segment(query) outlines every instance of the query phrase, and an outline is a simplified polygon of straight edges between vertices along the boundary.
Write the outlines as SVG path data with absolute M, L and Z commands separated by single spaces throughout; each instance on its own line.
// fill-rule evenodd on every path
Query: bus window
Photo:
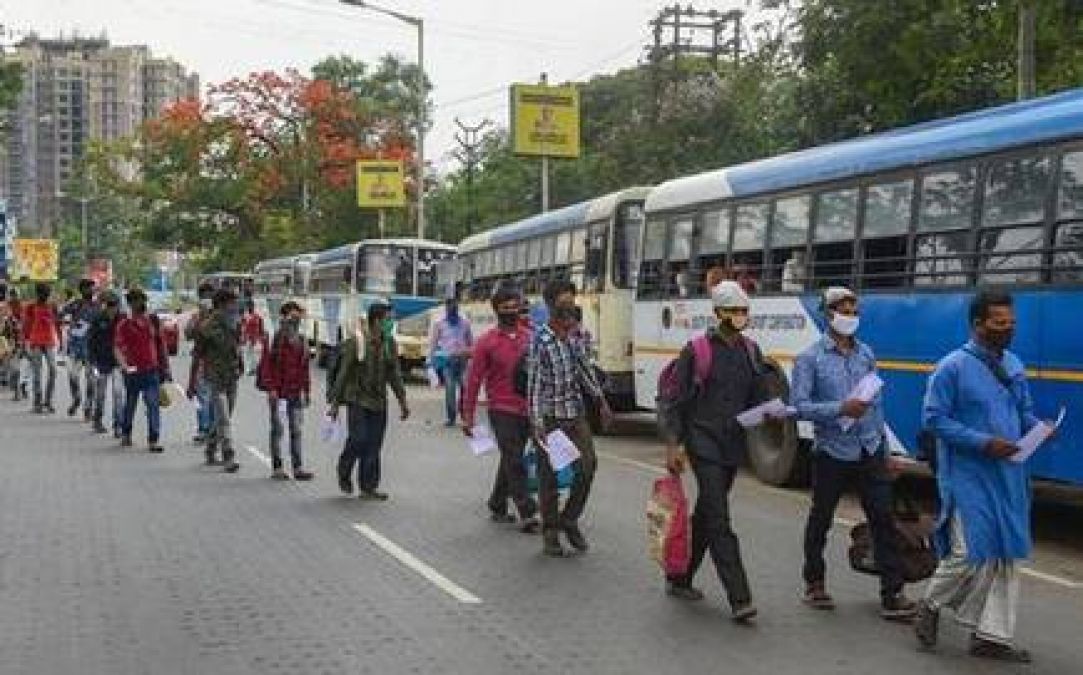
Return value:
M 638 296 L 644 299 L 652 299 L 662 297 L 662 274 L 666 245 L 666 224 L 664 220 L 649 220 L 645 226 L 643 240 L 642 260 L 640 264 L 640 273 L 637 280 L 639 289 Z
M 804 264 L 803 258 L 808 238 L 811 197 L 806 195 L 777 200 L 770 230 L 770 249 L 768 266 L 763 275 L 766 289 L 779 290 L 781 286 L 781 278 L 787 264 L 792 268 L 797 264 Z
M 453 253 L 447 251 L 421 248 L 417 250 L 418 280 L 417 296 L 444 298 L 451 294 L 460 274 Z
M 612 259 L 613 272 L 612 277 L 615 288 L 628 289 L 636 287 L 635 276 L 638 272 L 639 261 L 638 248 L 641 238 L 643 225 L 645 218 L 645 212 L 643 203 L 636 202 L 623 204 L 619 209 L 615 226 Z
M 983 283 L 1006 284 L 1036 284 L 1041 282 L 1041 266 L 1045 232 L 1043 226 L 1032 227 L 1006 228 L 982 231 L 979 241 L 979 280 Z
M 697 256 L 698 282 L 702 287 L 706 271 L 716 267 L 725 268 L 731 230 L 731 214 L 729 209 L 709 211 L 701 215 L 701 223 L 696 250 Z M 709 289 L 701 288 L 701 294 L 709 294 Z
M 694 271 L 690 267 L 693 239 L 695 232 L 695 221 L 693 217 L 687 216 L 673 222 L 670 226 L 669 244 L 665 277 L 667 282 L 662 292 L 668 297 L 675 295 L 680 298 L 688 298 L 697 293 L 698 282 L 693 277 Z
M 516 253 L 515 258 L 515 269 L 520 275 L 527 269 L 528 261 L 528 242 L 523 241 L 515 246 Z
M 358 253 L 356 286 L 359 291 L 367 293 L 389 294 L 394 292 L 396 283 L 399 261 L 397 253 L 389 247 L 366 246 L 360 249 Z M 348 277 L 348 268 L 344 268 Z
M 1051 163 L 1048 157 L 1031 156 L 997 161 L 991 164 L 986 181 L 983 203 L 982 227 L 991 227 L 1040 222 L 1044 217 L 1044 206 L 1049 180 Z
M 568 279 L 569 256 L 571 244 L 572 232 L 564 232 L 557 236 L 556 240 L 554 264 L 554 278 Z
M 589 225 L 586 255 L 586 266 L 583 292 L 602 292 L 605 286 L 606 264 L 606 254 L 608 250 L 608 222 L 600 222 Z
M 581 228 L 572 231 L 571 236 L 570 260 L 574 263 L 580 263 L 585 262 L 586 241 L 587 237 L 585 228 Z
M 815 288 L 819 289 L 837 285 L 852 286 L 855 267 L 855 257 L 854 252 L 858 203 L 858 191 L 855 187 L 820 194 L 813 237 L 813 272 L 812 277 Z M 803 261 L 792 263 L 792 275 L 797 275 L 804 266 Z M 791 290 L 800 290 L 805 282 L 801 281 L 792 284 L 799 287 Z
M 414 283 L 414 267 L 415 263 L 414 259 L 416 251 L 412 248 L 394 247 L 390 251 L 395 261 L 395 278 L 394 285 L 396 294 L 405 295 L 411 295 L 415 294 Z
M 763 269 L 763 250 L 770 206 L 766 203 L 741 205 L 736 208 L 733 222 L 732 267 L 731 273 L 735 277 L 740 273 L 742 286 L 755 293 L 759 285 L 757 281 Z
M 908 235 L 910 228 L 914 187 L 913 179 L 871 185 L 865 190 L 864 217 L 861 247 L 862 263 L 861 287 L 866 288 L 891 288 L 905 285 L 908 262 Z
M 1057 283 L 1078 283 L 1083 282 L 1083 222 L 1058 225 L 1055 237 L 1054 244 L 1056 251 L 1053 257 L 1053 275 L 1052 282 Z
M 535 294 L 539 293 L 543 290 L 539 281 L 538 270 L 540 265 L 541 247 L 541 239 L 533 239 L 528 242 L 528 257 L 527 264 L 524 271 L 527 276 L 526 286 L 527 292 Z
M 975 191 L 976 169 L 972 166 L 964 168 L 939 171 L 925 175 L 922 180 L 921 193 L 921 206 L 918 231 L 934 232 L 958 229 L 967 229 L 971 228 Z
M 965 260 L 970 250 L 971 233 L 967 230 L 954 232 L 919 236 L 916 240 L 915 267 L 915 285 L 924 286 L 960 286 L 968 283 L 966 271 L 967 267 Z
M 541 247 L 540 266 L 540 275 L 543 288 L 552 277 L 552 270 L 555 260 L 556 236 L 550 236 L 542 239 Z
M 1083 283 L 1083 221 L 1083 200 L 1083 152 L 1069 152 L 1064 154 L 1061 164 L 1060 181 L 1058 189 L 1057 223 L 1053 238 L 1055 250 L 1052 259 L 1053 271 L 1051 280 L 1055 283 Z

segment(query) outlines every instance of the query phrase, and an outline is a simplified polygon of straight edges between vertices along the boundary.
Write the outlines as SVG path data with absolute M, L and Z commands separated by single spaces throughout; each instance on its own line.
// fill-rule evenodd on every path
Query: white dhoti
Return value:
M 1015 560 L 993 560 L 977 563 L 968 561 L 962 521 L 957 514 L 951 518 L 951 554 L 940 562 L 925 591 L 925 601 L 934 611 L 946 607 L 953 610 L 957 622 L 973 630 L 978 638 L 1011 646 L 1014 636 L 1020 587 L 1018 570 Z

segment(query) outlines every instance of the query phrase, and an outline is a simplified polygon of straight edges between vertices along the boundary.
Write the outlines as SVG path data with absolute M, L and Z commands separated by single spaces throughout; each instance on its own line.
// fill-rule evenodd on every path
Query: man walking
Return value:
M 11 287 L 7 289 L 7 314 L 0 326 L 0 333 L 8 342 L 11 353 L 6 364 L 7 372 L 7 383 L 13 394 L 13 401 L 20 401 L 27 396 L 26 388 L 23 379 L 23 363 L 25 359 L 25 342 L 23 337 L 22 324 L 24 313 L 24 308 L 20 300 L 18 289 Z
M 954 611 L 956 621 L 972 630 L 970 654 L 1010 662 L 1030 662 L 1030 654 L 1014 644 L 1020 585 L 1018 562 L 1029 557 L 1031 549 L 1030 488 L 1026 463 L 1010 461 L 1019 439 L 1040 420 L 1035 416 L 1023 362 L 1009 350 L 1016 324 L 1011 295 L 996 291 L 982 291 L 973 299 L 969 311 L 972 339 L 940 361 L 929 381 L 924 404 L 923 424 L 938 438 L 937 469 L 941 511 L 936 543 L 941 561 L 920 603 L 915 631 L 921 644 L 929 649 L 937 643 L 939 611 L 945 607 Z
M 283 465 L 281 447 L 284 428 L 280 412 L 281 407 L 288 423 L 291 462 L 294 480 L 309 481 L 314 475 L 304 468 L 302 453 L 302 431 L 304 411 L 310 404 L 310 378 L 308 343 L 300 333 L 302 309 L 296 302 L 290 301 L 283 304 L 280 310 L 281 319 L 279 327 L 269 346 L 265 345 L 266 353 L 261 363 L 266 375 L 265 383 L 270 417 L 270 445 L 272 462 L 273 478 L 283 480 L 287 478 Z
M 24 342 L 28 351 L 31 367 L 33 395 L 33 409 L 35 413 L 56 413 L 53 403 L 56 375 L 56 351 L 60 341 L 60 326 L 57 308 L 50 300 L 52 290 L 48 283 L 38 283 L 35 288 L 36 301 L 25 308 L 22 327 Z M 43 369 L 47 370 L 43 392 L 42 373 Z
M 339 406 L 348 405 L 348 438 L 337 464 L 338 483 L 341 491 L 348 495 L 353 493 L 352 471 L 356 463 L 359 495 L 362 500 L 383 501 L 388 499 L 387 493 L 378 490 L 381 476 L 380 456 L 387 427 L 387 389 L 391 388 L 398 401 L 402 420 L 407 420 L 410 414 L 398 360 L 389 305 L 385 300 L 376 300 L 368 307 L 366 323 L 355 328 L 353 335 L 339 346 L 337 372 L 328 394 L 329 416 L 337 418 Z
M 214 293 L 210 316 L 196 329 L 193 356 L 200 364 L 196 379 L 189 379 L 188 398 L 195 398 L 199 373 L 204 378 L 208 387 L 209 401 L 214 421 L 208 437 L 205 455 L 207 465 L 216 465 L 218 449 L 222 452 L 223 471 L 236 474 L 240 467 L 236 459 L 233 443 L 231 419 L 236 402 L 238 381 L 242 371 L 240 351 L 240 318 L 237 296 L 232 290 L 222 288 Z
M 126 397 L 122 377 L 116 374 L 119 364 L 116 357 L 115 344 L 118 325 L 122 318 L 118 296 L 109 290 L 100 295 L 101 310 L 92 318 L 88 331 L 87 340 L 88 363 L 94 377 L 92 418 L 95 433 L 106 433 L 107 429 L 103 423 L 105 403 L 108 394 L 112 392 L 112 427 L 115 438 L 121 438 L 123 434 L 123 422 Z
M 521 530 L 525 533 L 537 532 L 538 524 L 535 514 L 538 508 L 527 492 L 527 477 L 523 459 L 524 450 L 530 436 L 530 427 L 525 397 L 515 388 L 516 368 L 530 347 L 530 331 L 520 325 L 522 298 L 519 289 L 509 284 L 500 284 L 492 296 L 492 306 L 498 323 L 477 341 L 470 363 L 462 404 L 463 428 L 467 437 L 472 436 L 476 421 L 476 410 L 480 390 L 484 385 L 488 406 L 488 418 L 500 452 L 500 457 L 492 493 L 488 503 L 492 520 L 501 523 L 514 523 L 516 518 L 508 513 L 509 496 L 518 511 Z
M 463 382 L 464 375 L 473 344 L 473 337 L 469 321 L 460 315 L 457 300 L 452 298 L 446 301 L 444 317 L 433 324 L 430 336 L 430 363 L 441 375 L 445 388 L 446 427 L 455 427 L 458 412 L 458 398 Z
M 194 383 L 193 393 L 188 397 L 196 402 L 196 432 L 192 441 L 197 444 L 206 443 L 213 425 L 213 413 L 210 396 L 210 389 L 205 376 L 205 365 L 195 354 L 194 343 L 199 330 L 210 317 L 214 287 L 204 281 L 198 288 L 198 307 L 189 319 L 184 330 L 186 340 L 193 343 L 192 357 L 190 366 L 189 381 Z
M 680 383 L 683 399 L 659 401 L 661 431 L 666 444 L 666 463 L 671 472 L 683 473 L 686 458 L 690 464 L 698 484 L 698 495 L 692 519 L 692 539 L 690 564 L 685 576 L 667 578 L 667 593 L 677 598 L 694 601 L 701 600 L 704 594 L 693 586 L 693 579 L 708 550 L 727 595 L 733 621 L 748 622 L 757 615 L 741 556 L 739 540 L 732 528 L 728 497 L 745 454 L 745 434 L 734 417 L 760 401 L 757 380 L 763 361 L 759 349 L 742 335 L 749 322 L 749 298 L 741 286 L 733 281 L 722 281 L 711 290 L 712 301 L 718 324 L 683 348 L 675 367 L 676 381 Z
M 161 420 L 160 415 L 160 384 L 171 380 L 168 359 L 157 318 L 147 314 L 148 304 L 147 296 L 141 289 L 133 288 L 125 296 L 132 315 L 119 321 L 116 329 L 115 348 L 116 358 L 123 375 L 126 395 L 121 434 L 121 445 L 129 448 L 132 444 L 131 438 L 138 399 L 142 396 L 146 410 L 148 433 L 148 450 L 152 453 L 160 453 L 164 450 L 160 443 Z
M 612 414 L 601 388 L 583 354 L 571 340 L 570 335 L 576 326 L 576 288 L 570 281 L 559 279 L 549 282 L 543 294 L 549 313 L 549 321 L 540 326 L 533 341 L 533 362 L 529 377 L 528 402 L 534 440 L 542 450 L 538 455 L 539 493 L 543 533 L 543 553 L 560 558 L 567 555 L 558 535 L 563 531 L 571 547 L 580 552 L 588 551 L 589 545 L 577 524 L 587 503 L 597 464 L 583 391 L 587 392 L 598 405 L 603 426 L 608 426 L 612 420 Z M 581 455 L 574 463 L 575 476 L 563 512 L 558 511 L 558 488 L 556 475 L 545 449 L 547 435 L 559 429 L 573 442 Z
M 98 310 L 94 302 L 94 281 L 90 279 L 82 279 L 78 285 L 79 296 L 65 305 L 62 315 L 62 321 L 69 326 L 66 350 L 66 356 L 71 402 L 67 412 L 69 417 L 74 416 L 82 405 L 85 421 L 91 421 L 94 401 L 94 376 L 89 365 L 88 344 L 88 332 Z
M 826 335 L 799 355 L 793 369 L 791 402 L 800 418 L 814 423 L 815 437 L 813 448 L 813 496 L 804 536 L 804 603 L 816 609 L 832 610 L 835 604 L 825 585 L 826 566 L 823 553 L 838 503 L 848 483 L 855 482 L 872 535 L 874 556 L 880 573 L 881 616 L 889 620 L 908 620 L 914 617 L 916 605 L 902 593 L 904 583 L 894 536 L 891 480 L 889 475 L 882 400 L 879 392 L 869 400 L 854 395 L 863 379 L 876 374 L 876 363 L 872 348 L 855 338 L 859 324 L 858 297 L 848 288 L 830 287 L 824 293 L 822 305 L 828 327 Z

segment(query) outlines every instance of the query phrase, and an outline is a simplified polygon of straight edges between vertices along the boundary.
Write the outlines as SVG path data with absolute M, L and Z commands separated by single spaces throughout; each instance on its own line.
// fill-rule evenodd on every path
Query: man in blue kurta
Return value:
M 920 643 L 928 649 L 936 645 L 939 610 L 946 607 L 954 611 L 956 620 L 972 630 L 970 650 L 971 655 L 1020 662 L 1029 661 L 1029 654 L 1015 645 L 1014 636 L 1019 590 L 1018 561 L 1028 557 L 1031 549 L 1029 476 L 1025 464 L 1010 459 L 1018 450 L 1016 443 L 1038 420 L 1035 415 L 1022 361 L 1008 350 L 1016 324 L 1011 297 L 1004 292 L 982 291 L 973 299 L 969 313 L 973 339 L 941 361 L 930 378 L 924 404 L 923 423 L 938 438 L 937 475 L 942 508 L 935 541 L 941 561 L 921 602 L 915 629 Z

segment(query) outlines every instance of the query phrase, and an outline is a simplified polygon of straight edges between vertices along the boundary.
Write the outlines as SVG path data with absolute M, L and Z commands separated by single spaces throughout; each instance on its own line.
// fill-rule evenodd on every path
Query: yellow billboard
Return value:
M 516 84 L 511 87 L 511 128 L 513 132 L 513 151 L 518 155 L 576 158 L 580 156 L 580 111 L 578 90 L 573 86 L 560 86 Z
M 358 205 L 362 208 L 394 208 L 406 206 L 406 199 L 403 166 L 400 161 L 380 160 L 358 160 L 357 165 L 357 189 Z
M 57 241 L 50 239 L 14 239 L 13 244 L 13 264 L 9 272 L 10 277 L 17 280 L 26 279 L 33 281 L 55 281 L 58 277 L 59 258 Z

